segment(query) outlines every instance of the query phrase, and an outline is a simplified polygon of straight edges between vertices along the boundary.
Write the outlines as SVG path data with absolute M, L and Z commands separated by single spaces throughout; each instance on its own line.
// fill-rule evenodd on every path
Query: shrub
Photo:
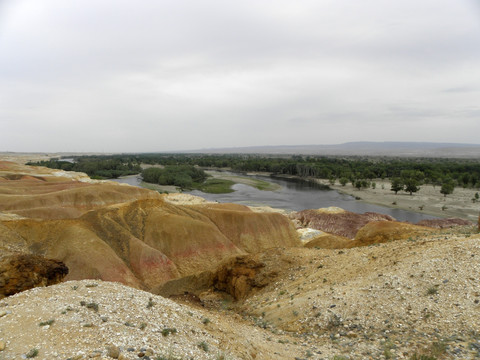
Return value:
M 210 351 L 209 350 L 209 347 L 207 343 L 204 341 L 203 341 L 199 343 L 198 346 L 201 349 L 206 352 Z
M 52 325 L 55 321 L 54 319 L 50 319 L 50 320 L 42 322 L 39 323 L 39 326 L 43 326 Z
M 33 358 L 37 356 L 39 352 L 39 350 L 35 348 L 31 349 L 26 355 L 25 354 L 26 358 Z
M 427 290 L 427 295 L 434 295 L 438 293 L 438 287 L 434 285 L 434 286 L 429 287 Z
M 165 337 L 169 335 L 170 334 L 176 334 L 177 332 L 176 328 L 164 328 L 161 333 Z

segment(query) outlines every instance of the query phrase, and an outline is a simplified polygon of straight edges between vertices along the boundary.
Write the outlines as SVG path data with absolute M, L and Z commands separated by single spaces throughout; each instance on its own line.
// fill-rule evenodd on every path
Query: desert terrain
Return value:
M 155 191 L 104 181 L 94 181 L 80 173 L 69 173 L 3 161 L 0 165 L 0 307 L 0 359 L 36 358 L 41 359 L 315 359 L 327 360 L 366 359 L 474 359 L 480 357 L 480 283 L 480 238 L 476 221 L 442 220 L 422 226 L 402 223 L 382 214 L 354 214 L 337 208 L 317 209 L 285 215 L 273 212 L 256 212 L 242 205 L 209 203 L 200 198 L 183 194 L 161 195 Z

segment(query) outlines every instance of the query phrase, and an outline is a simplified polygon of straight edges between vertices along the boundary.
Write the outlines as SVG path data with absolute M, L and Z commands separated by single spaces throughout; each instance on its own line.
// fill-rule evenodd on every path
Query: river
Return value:
M 269 191 L 259 190 L 253 187 L 242 184 L 237 184 L 233 185 L 234 192 L 225 194 L 214 194 L 204 193 L 198 190 L 186 192 L 193 195 L 200 196 L 208 200 L 223 203 L 235 203 L 253 206 L 267 206 L 294 211 L 298 211 L 306 209 L 315 209 L 334 206 L 350 211 L 358 213 L 371 212 L 375 212 L 389 215 L 400 221 L 407 221 L 414 223 L 426 219 L 435 219 L 436 217 L 424 214 L 370 204 L 357 200 L 352 196 L 340 193 L 334 190 L 326 190 L 321 188 L 318 184 L 300 179 L 293 179 L 250 175 L 254 178 L 275 183 L 281 186 L 281 189 L 274 191 Z M 114 181 L 126 183 L 136 186 L 140 186 L 141 179 L 137 175 L 119 179 L 114 179 Z

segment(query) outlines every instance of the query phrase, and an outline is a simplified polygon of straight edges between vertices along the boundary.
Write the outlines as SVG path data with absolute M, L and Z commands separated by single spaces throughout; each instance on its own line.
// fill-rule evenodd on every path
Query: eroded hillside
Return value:
M 235 255 L 261 251 L 273 246 L 299 246 L 299 241 L 295 229 L 289 220 L 280 214 L 268 213 L 254 213 L 247 207 L 241 205 L 208 203 L 193 205 L 177 205 L 165 200 L 156 192 L 109 182 L 91 184 L 80 175 L 72 179 L 53 175 L 51 170 L 13 165 L 3 163 L 2 180 L 0 184 L 1 209 L 5 220 L 0 222 L 0 242 L 5 252 L 26 252 L 62 261 L 70 268 L 66 280 L 95 278 L 118 282 L 141 289 L 152 289 L 171 279 L 214 268 L 221 260 Z
M 82 174 L 66 173 L 2 162 L 0 168 L 0 261 L 0 287 L 6 288 L 6 277 L 13 277 L 42 286 L 59 281 L 66 275 L 64 283 L 25 291 L 0 300 L 0 358 L 79 359 L 316 359 L 320 360 L 371 359 L 472 359 L 480 357 L 480 236 L 472 224 L 446 229 L 441 227 L 461 224 L 455 220 L 441 220 L 421 226 L 397 222 L 380 214 L 355 214 L 336 209 L 306 211 L 291 215 L 299 227 L 310 226 L 321 230 L 302 229 L 313 236 L 301 244 L 292 220 L 279 213 L 257 213 L 242 205 L 207 203 L 198 199 L 180 200 L 182 196 L 164 197 L 155 192 L 107 182 L 92 181 Z M 171 296 L 175 302 L 153 293 Z

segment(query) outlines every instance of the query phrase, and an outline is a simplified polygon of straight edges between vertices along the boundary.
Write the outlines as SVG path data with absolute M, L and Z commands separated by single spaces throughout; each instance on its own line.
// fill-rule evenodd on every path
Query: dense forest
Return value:
M 142 169 L 138 161 L 129 161 L 119 157 L 113 156 L 91 157 L 83 156 L 81 157 L 76 157 L 74 161 L 67 161 L 60 159 L 54 159 L 46 161 L 34 162 L 27 163 L 27 165 L 44 166 L 49 168 L 58 169 L 69 171 L 84 172 L 92 178 L 95 179 L 113 179 L 123 176 L 132 175 L 140 173 Z
M 293 155 L 289 156 L 244 155 L 166 154 L 131 154 L 96 156 L 85 156 L 75 157 L 73 162 L 63 161 L 59 159 L 31 164 L 66 170 L 81 171 L 95 178 L 111 178 L 131 174 L 136 174 L 142 171 L 141 164 L 170 166 L 169 172 L 176 172 L 171 166 L 188 166 L 194 177 L 190 176 L 193 182 L 197 182 L 192 166 L 203 168 L 225 168 L 240 172 L 266 172 L 279 175 L 292 175 L 304 178 L 316 178 L 329 180 L 332 184 L 338 181 L 342 186 L 350 183 L 354 186 L 360 188 L 374 185 L 374 179 L 389 179 L 392 183 L 392 191 L 398 191 L 402 190 L 412 193 L 418 190 L 418 186 L 425 183 L 434 185 L 445 186 L 446 191 L 453 186 L 476 188 L 480 186 L 480 161 L 476 159 L 407 158 L 372 157 L 308 156 Z M 162 179 L 168 179 L 168 175 L 164 175 Z M 189 181 L 185 176 L 184 181 Z

